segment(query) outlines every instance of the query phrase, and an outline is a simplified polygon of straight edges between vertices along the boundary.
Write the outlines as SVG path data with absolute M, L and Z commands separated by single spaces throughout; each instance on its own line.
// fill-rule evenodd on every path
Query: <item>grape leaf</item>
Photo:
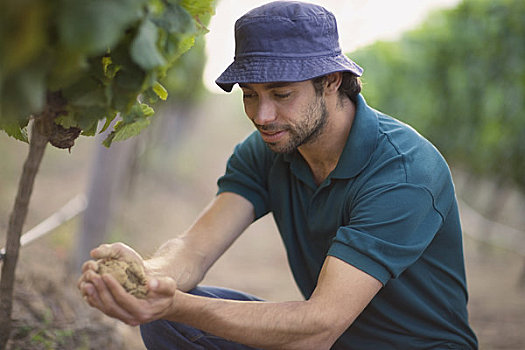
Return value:
M 192 17 L 184 8 L 177 4 L 167 3 L 164 11 L 161 16 L 154 18 L 153 21 L 157 26 L 165 30 L 166 32 L 171 33 L 185 34 L 194 33 L 196 29 L 195 23 Z
M 99 0 L 79 1 L 63 0 L 59 6 L 58 21 L 58 31 L 60 42 L 65 46 L 73 50 L 84 52 L 88 54 L 99 54 L 115 44 L 130 24 L 140 18 L 142 6 L 146 3 L 146 0 Z
M 147 19 L 141 24 L 137 35 L 131 44 L 131 49 L 130 53 L 134 62 L 147 71 L 159 66 L 165 65 L 166 61 L 162 55 L 158 50 L 157 46 L 158 32 L 158 28 L 153 22 Z
M 128 113 L 121 116 L 122 120 L 116 123 L 114 130 L 111 132 L 103 143 L 107 147 L 109 147 L 113 141 L 122 141 L 137 135 L 150 124 L 150 117 L 154 114 L 154 110 L 146 104 L 137 102 L 133 105 Z
M 181 0 L 180 2 L 181 6 L 185 8 L 193 17 L 198 17 L 208 15 L 214 15 L 215 0 Z
M 26 127 L 22 126 L 15 122 L 12 122 L 8 123 L 1 123 L 0 125 L 0 129 L 4 130 L 5 133 L 11 137 L 15 138 L 16 139 L 27 143 L 29 142 Z
M 98 120 L 97 120 L 93 122 L 91 126 L 87 128 L 82 131 L 81 135 L 86 136 L 94 136 L 96 133 L 98 126 Z
M 100 131 L 100 133 L 102 133 L 107 130 L 107 129 L 111 124 L 112 121 L 117 117 L 118 113 L 115 112 L 106 117 L 106 119 L 105 123 Z
M 85 76 L 70 87 L 62 90 L 63 95 L 68 101 L 70 105 L 74 106 L 83 107 L 98 106 L 103 107 L 108 105 L 108 97 L 106 93 L 105 88 L 101 83 L 90 76 Z
M 0 119 L 4 119 L 27 120 L 30 114 L 39 112 L 43 108 L 45 103 L 46 87 L 45 77 L 47 65 L 47 58 L 42 57 L 41 62 L 32 62 L 33 64 L 25 69 L 15 74 L 5 78 L 2 82 L 2 86 L 0 96 L 1 101 L 0 106 Z
M 150 119 L 140 119 L 131 124 L 127 124 L 121 123 L 119 126 L 115 128 L 116 131 L 112 141 L 123 141 L 139 134 L 145 128 L 150 125 Z

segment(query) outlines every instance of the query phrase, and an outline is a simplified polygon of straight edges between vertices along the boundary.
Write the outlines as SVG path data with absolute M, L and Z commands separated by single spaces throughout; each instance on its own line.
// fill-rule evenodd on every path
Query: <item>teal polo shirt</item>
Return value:
M 323 183 L 316 185 L 308 165 L 298 151 L 291 154 L 277 154 L 270 150 L 256 131 L 236 147 L 227 164 L 226 173 L 218 180 L 219 192 L 234 192 L 248 199 L 254 206 L 256 219 L 271 212 L 284 242 L 289 263 L 296 282 L 305 298 L 309 298 L 315 287 L 320 270 L 327 255 L 336 257 L 371 275 L 382 283 L 383 287 L 361 314 L 335 344 L 333 349 L 477 349 L 476 338 L 469 325 L 467 311 L 467 293 L 462 246 L 462 234 L 452 178 L 446 162 L 434 146 L 410 127 L 368 106 L 363 97 L 358 96 L 354 121 L 344 149 L 336 167 Z

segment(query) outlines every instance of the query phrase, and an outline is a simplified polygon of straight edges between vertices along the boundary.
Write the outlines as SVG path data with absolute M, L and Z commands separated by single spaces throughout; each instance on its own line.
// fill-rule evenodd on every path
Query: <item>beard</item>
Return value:
M 258 129 L 266 132 L 277 130 L 287 131 L 289 138 L 284 144 L 266 142 L 267 146 L 276 153 L 287 154 L 293 153 L 299 146 L 308 144 L 314 142 L 322 133 L 327 122 L 328 114 L 324 98 L 318 96 L 315 100 L 307 106 L 301 113 L 301 117 L 298 123 L 291 125 L 279 125 L 275 124 L 263 125 L 254 124 Z

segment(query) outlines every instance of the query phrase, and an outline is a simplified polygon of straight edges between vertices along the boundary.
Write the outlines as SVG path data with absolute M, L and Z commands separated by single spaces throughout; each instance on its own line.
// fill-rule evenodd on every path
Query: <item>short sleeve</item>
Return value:
M 218 194 L 225 192 L 232 192 L 240 195 L 247 199 L 254 205 L 255 213 L 255 219 L 262 217 L 269 211 L 268 206 L 268 197 L 267 180 L 269 168 L 271 165 L 271 152 L 266 146 L 256 131 L 241 143 L 236 146 L 233 153 L 228 160 L 225 173 L 223 176 L 218 179 Z
M 383 185 L 370 190 L 358 199 L 350 210 L 350 222 L 345 226 L 340 227 L 337 231 L 328 253 L 356 267 L 374 277 L 385 285 L 389 279 L 397 277 L 420 257 L 431 242 L 443 223 L 443 219 L 439 212 L 434 208 L 434 201 L 430 192 L 425 187 L 404 183 L 399 184 Z

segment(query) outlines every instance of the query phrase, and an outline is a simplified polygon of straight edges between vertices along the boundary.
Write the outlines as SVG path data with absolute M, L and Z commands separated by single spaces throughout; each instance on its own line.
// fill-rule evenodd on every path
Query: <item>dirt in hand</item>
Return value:
M 102 259 L 97 261 L 98 267 L 97 273 L 102 274 L 107 273 L 112 275 L 124 288 L 127 292 L 138 298 L 145 298 L 147 293 L 147 286 L 145 274 L 142 266 L 134 262 L 130 262 L 114 259 Z

